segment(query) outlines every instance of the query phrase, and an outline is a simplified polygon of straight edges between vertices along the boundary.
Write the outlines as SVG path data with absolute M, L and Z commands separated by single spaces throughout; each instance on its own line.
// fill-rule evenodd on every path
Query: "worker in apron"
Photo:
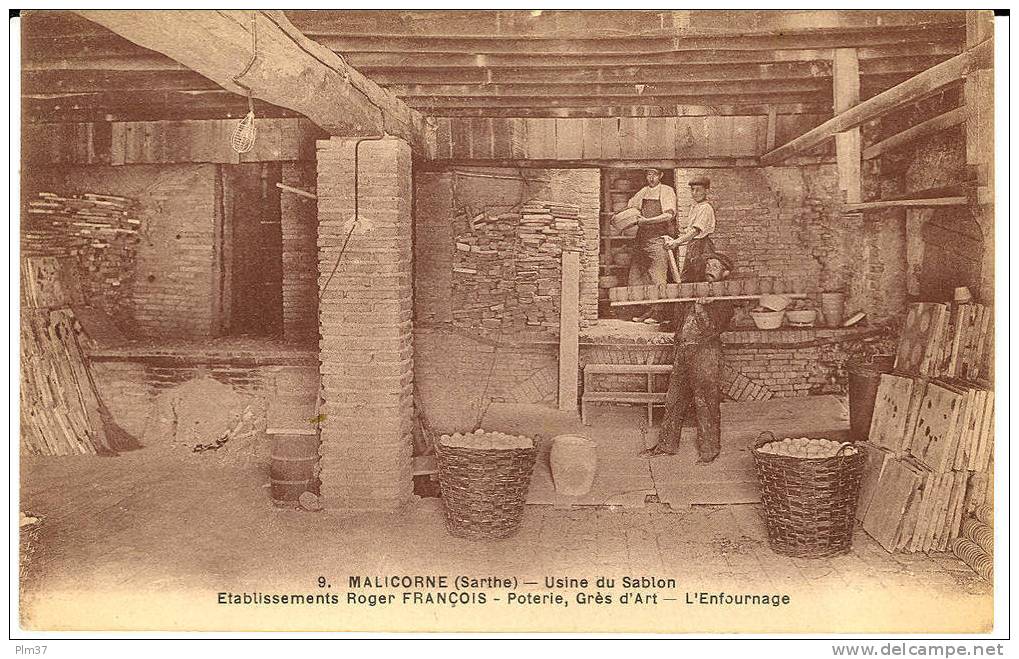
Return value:
M 640 210 L 640 217 L 636 220 L 637 232 L 633 245 L 631 264 L 628 274 L 628 286 L 664 285 L 668 283 L 668 259 L 665 249 L 665 243 L 671 236 L 676 210 L 676 195 L 673 188 L 661 183 L 662 171 L 649 167 L 645 172 L 647 184 L 630 199 L 627 207 Z M 648 309 L 640 316 L 633 318 L 635 322 L 657 323 L 657 305 L 649 305 Z

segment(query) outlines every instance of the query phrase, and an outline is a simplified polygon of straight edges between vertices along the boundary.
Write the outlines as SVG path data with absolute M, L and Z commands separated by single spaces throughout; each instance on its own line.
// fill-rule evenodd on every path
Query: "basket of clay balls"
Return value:
M 536 456 L 535 442 L 529 437 L 479 430 L 472 433 L 441 435 L 435 446 L 441 492 L 445 510 L 447 528 L 454 536 L 473 539 L 492 539 L 509 537 L 518 530 L 522 517 Z
M 752 452 L 760 486 L 769 544 L 776 553 L 797 557 L 824 557 L 844 553 L 850 550 L 864 462 L 862 451 L 851 443 L 808 437 L 777 439 L 771 432 L 765 432 L 753 443 Z

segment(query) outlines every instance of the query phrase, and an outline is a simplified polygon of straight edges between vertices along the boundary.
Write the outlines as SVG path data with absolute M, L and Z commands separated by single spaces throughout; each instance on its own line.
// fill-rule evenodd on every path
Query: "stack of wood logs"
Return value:
M 91 303 L 115 316 L 128 304 L 128 292 L 134 267 L 135 248 L 141 223 L 139 218 L 140 208 L 136 201 L 122 197 L 87 193 L 79 197 L 67 197 L 47 192 L 42 192 L 28 202 L 21 233 L 21 253 L 26 256 L 66 256 L 75 258 L 81 270 L 81 284 Z
M 989 382 L 980 376 L 988 371 L 984 355 L 990 353 L 991 324 L 981 326 L 972 319 L 990 317 L 990 310 L 979 305 L 959 305 L 953 310 L 941 304 L 913 304 L 900 340 L 894 372 L 881 375 L 869 437 L 871 443 L 858 512 L 865 529 L 888 551 L 945 551 L 953 547 L 964 527 L 963 519 L 982 502 L 974 493 L 991 471 L 994 439 L 994 393 Z
M 579 206 L 545 201 L 528 201 L 515 212 L 496 214 L 481 213 L 474 216 L 461 215 L 453 221 L 458 228 L 453 269 L 454 319 L 459 324 L 490 331 L 525 330 L 529 327 L 551 329 L 558 328 L 561 255 L 564 250 L 585 251 Z

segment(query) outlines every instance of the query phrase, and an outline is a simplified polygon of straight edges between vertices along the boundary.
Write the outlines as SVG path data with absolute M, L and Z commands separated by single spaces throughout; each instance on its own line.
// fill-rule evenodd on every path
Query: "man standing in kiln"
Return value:
M 675 239 L 667 239 L 664 244 L 666 249 L 671 249 L 675 251 L 678 269 L 682 274 L 684 270 L 686 257 L 699 258 L 700 254 L 705 248 L 709 248 L 710 243 L 700 242 L 715 231 L 715 216 L 713 208 L 707 200 L 707 195 L 710 188 L 710 179 L 702 175 L 691 180 L 689 184 L 691 195 L 693 201 L 683 227 Z M 690 281 L 684 276 L 683 281 Z
M 671 234 L 677 206 L 676 195 L 673 188 L 661 183 L 662 173 L 660 169 L 648 168 L 645 172 L 647 185 L 639 190 L 628 202 L 628 208 L 639 210 L 641 216 L 636 220 L 637 232 L 634 243 L 631 265 L 628 274 L 628 286 L 663 285 L 668 283 L 668 265 L 665 243 Z M 657 322 L 654 317 L 657 305 L 650 305 L 650 309 L 634 321 L 652 323 Z

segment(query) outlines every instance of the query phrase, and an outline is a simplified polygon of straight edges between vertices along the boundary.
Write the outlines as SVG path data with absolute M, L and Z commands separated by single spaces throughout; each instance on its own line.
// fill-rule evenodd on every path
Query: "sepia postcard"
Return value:
M 42 654 L 29 640 L 49 634 L 239 632 L 475 633 L 731 636 L 938 635 L 963 638 L 983 654 L 1006 623 L 1007 564 L 1007 507 L 993 498 L 1007 483 L 1007 452 L 998 451 L 995 374 L 995 311 L 995 75 L 1008 44 L 1007 19 L 989 10 L 69 9 L 20 11 L 10 22 L 20 57 L 20 179 L 14 181 L 19 265 L 19 442 L 11 442 L 19 509 L 16 637 L 20 654 Z M 874 643 L 874 653 L 917 654 L 908 648 Z

